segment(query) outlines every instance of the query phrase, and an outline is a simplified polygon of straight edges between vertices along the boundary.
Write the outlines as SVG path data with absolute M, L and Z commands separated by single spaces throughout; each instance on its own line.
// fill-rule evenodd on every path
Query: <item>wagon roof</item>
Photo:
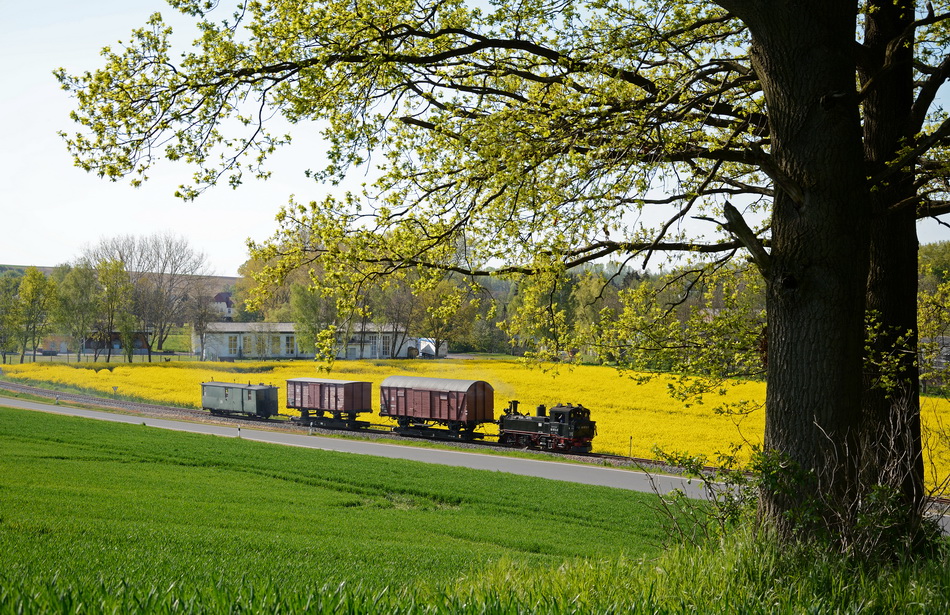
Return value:
M 312 383 L 335 384 L 341 384 L 364 383 L 365 381 L 346 380 L 322 378 L 301 377 L 297 378 L 293 378 L 287 379 L 287 382 L 301 382 Z
M 490 384 L 484 381 L 478 380 L 448 379 L 427 377 L 411 376 L 390 376 L 381 383 L 381 387 L 393 387 L 447 391 L 467 391 L 474 385 L 481 383 L 488 387 L 489 390 L 493 390 Z
M 214 381 L 200 383 L 204 386 L 232 387 L 244 389 L 263 389 L 274 388 L 273 385 L 269 385 L 261 383 L 260 384 L 242 383 L 237 383 Z

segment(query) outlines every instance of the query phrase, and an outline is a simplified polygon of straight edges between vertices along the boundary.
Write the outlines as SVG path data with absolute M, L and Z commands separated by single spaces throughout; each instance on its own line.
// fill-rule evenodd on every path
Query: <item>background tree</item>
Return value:
M 409 277 L 404 271 L 383 280 L 370 291 L 370 304 L 374 322 L 384 331 L 391 332 L 388 356 L 392 357 L 399 356 L 399 350 L 405 346 L 410 335 L 425 335 L 419 323 L 424 312 L 420 302 L 414 294 Z
M 58 267 L 53 276 L 57 283 L 55 318 L 56 326 L 75 342 L 77 349 L 77 361 L 81 361 L 86 342 L 93 330 L 93 324 L 99 311 L 98 298 L 98 281 L 96 269 L 85 261 L 81 260 L 75 264 Z
M 181 325 L 184 320 L 185 305 L 188 297 L 202 292 L 210 271 L 206 255 L 193 249 L 185 238 L 167 233 L 158 233 L 141 237 L 127 235 L 104 239 L 86 251 L 85 257 L 93 262 L 99 262 L 112 260 L 123 262 L 135 293 L 130 311 L 138 320 L 138 328 L 148 333 L 148 349 L 150 361 L 153 345 L 160 351 L 174 327 Z
M 20 363 L 24 363 L 26 351 L 32 347 L 33 358 L 35 361 L 36 349 L 51 329 L 56 290 L 55 283 L 34 267 L 29 267 L 19 285 L 17 297 L 14 307 L 14 311 L 21 349 L 20 358 Z
M 133 362 L 136 348 L 136 343 L 138 338 L 136 334 L 138 330 L 136 318 L 129 312 L 121 312 L 118 314 L 117 327 L 117 331 L 120 344 L 120 348 L 127 363 Z
M 301 284 L 296 284 L 291 288 L 290 301 L 292 320 L 295 324 L 295 337 L 298 347 L 304 352 L 316 352 L 325 342 L 321 334 L 328 331 L 334 334 L 338 318 L 335 298 L 322 296 L 317 292 Z
M 478 309 L 478 302 L 470 288 L 457 285 L 452 279 L 444 279 L 417 289 L 414 294 L 420 300 L 422 313 L 418 333 L 434 341 L 435 356 L 439 356 L 449 339 L 465 337 L 470 330 Z
M 6 364 L 6 359 L 8 352 L 14 351 L 18 341 L 16 315 L 17 317 L 16 304 L 21 275 L 15 272 L 3 271 L 0 275 L 0 348 L 3 364 Z
M 253 257 L 239 267 L 239 278 L 235 285 L 234 293 L 235 311 L 234 320 L 238 322 L 255 322 L 264 321 L 269 322 L 292 321 L 290 302 L 294 281 L 307 285 L 310 281 L 306 276 L 306 272 L 295 272 L 269 287 L 270 292 L 265 295 L 254 292 L 268 264 Z
M 575 304 L 573 297 L 576 281 L 570 273 L 562 269 L 546 269 L 533 276 L 518 281 L 509 306 L 509 315 L 503 326 L 506 333 L 519 344 L 532 349 L 528 355 L 541 360 L 558 361 L 571 356 L 582 343 L 574 326 Z
M 134 289 L 123 262 L 119 260 L 102 260 L 95 265 L 99 284 L 98 291 L 98 299 L 99 311 L 93 325 L 94 336 L 97 342 L 94 356 L 97 360 L 99 355 L 105 349 L 107 363 L 111 361 L 114 334 L 119 333 L 119 325 L 127 323 L 134 300 Z
M 318 121 L 328 142 L 330 165 L 319 178 L 338 179 L 370 153 L 383 155 L 381 176 L 365 204 L 352 197 L 284 208 L 277 236 L 257 253 L 274 278 L 317 258 L 340 293 L 398 269 L 447 270 L 468 275 L 553 275 L 603 257 L 651 259 L 658 250 L 683 250 L 726 257 L 745 251 L 764 278 L 768 315 L 768 390 L 765 445 L 795 479 L 762 492 L 761 513 L 785 537 L 826 535 L 852 553 L 868 492 L 896 492 L 908 534 L 918 526 L 923 500 L 916 370 L 915 219 L 947 213 L 945 145 L 950 125 L 935 101 L 950 71 L 946 50 L 948 3 L 901 0 L 771 2 L 766 0 L 510 3 L 471 8 L 459 0 L 413 3 L 381 0 L 369 6 L 344 2 L 248 4 L 221 25 L 205 18 L 206 3 L 178 1 L 174 5 L 201 20 L 202 39 L 178 66 L 170 56 L 167 27 L 157 15 L 118 52 L 105 53 L 105 69 L 75 77 L 58 72 L 64 87 L 76 93 L 83 132 L 68 139 L 79 165 L 113 179 L 131 174 L 137 183 L 159 154 L 197 164 L 196 185 L 180 190 L 188 198 L 219 179 L 238 185 L 245 169 L 262 175 L 265 157 L 289 139 L 270 134 L 263 122 L 276 111 L 292 122 Z M 865 370 L 865 348 L 870 356 L 898 355 L 890 388 L 879 387 L 883 374 Z M 690 217 L 705 220 L 712 238 L 688 237 L 682 223 Z M 249 130 L 243 137 L 226 134 L 232 114 Z M 808 523 L 798 524 L 789 513 L 809 506 Z
M 454 337 L 449 340 L 449 350 L 459 352 L 514 353 L 512 343 L 501 327 L 505 320 L 509 305 L 514 295 L 515 285 L 507 280 L 495 277 L 480 280 L 478 291 L 478 302 L 474 321 L 470 323 L 470 329 L 462 339 Z
M 926 288 L 932 288 L 940 283 L 950 281 L 950 241 L 944 241 L 921 245 L 919 253 L 919 286 Z
M 189 295 L 185 301 L 184 315 L 187 322 L 191 323 L 193 335 L 198 341 L 199 348 L 193 350 L 197 352 L 199 357 L 204 358 L 204 345 L 209 324 L 216 321 L 220 315 L 213 305 L 212 300 L 208 293 L 197 292 L 196 294 Z
M 921 294 L 918 308 L 921 340 L 920 347 L 920 359 L 921 381 L 932 386 L 932 393 L 934 385 L 947 386 L 950 370 L 950 281 L 946 281 L 929 290 L 925 290 Z
M 918 320 L 920 332 L 920 344 L 919 361 L 922 385 L 930 388 L 930 392 L 936 391 L 947 384 L 950 371 L 950 242 L 939 242 L 932 244 L 921 246 L 920 253 L 919 273 Z

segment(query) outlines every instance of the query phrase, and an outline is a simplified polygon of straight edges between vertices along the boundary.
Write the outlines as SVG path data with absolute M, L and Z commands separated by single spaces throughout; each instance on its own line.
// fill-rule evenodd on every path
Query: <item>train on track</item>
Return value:
M 564 452 L 590 452 L 597 424 L 590 417 L 590 411 L 582 405 L 558 404 L 549 409 L 541 404 L 532 415 L 519 412 L 519 401 L 510 401 L 500 418 L 495 419 L 493 387 L 486 381 L 403 376 L 389 376 L 380 385 L 380 416 L 393 419 L 396 424 L 391 431 L 407 436 L 474 441 L 486 436 L 478 429 L 487 424 L 497 424 L 499 444 Z M 315 378 L 296 378 L 286 380 L 286 406 L 300 413 L 290 419 L 299 425 L 330 429 L 365 430 L 373 426 L 360 418 L 360 414 L 372 412 L 372 382 Z M 277 387 L 272 385 L 207 382 L 202 384 L 202 407 L 213 414 L 263 419 L 279 415 Z

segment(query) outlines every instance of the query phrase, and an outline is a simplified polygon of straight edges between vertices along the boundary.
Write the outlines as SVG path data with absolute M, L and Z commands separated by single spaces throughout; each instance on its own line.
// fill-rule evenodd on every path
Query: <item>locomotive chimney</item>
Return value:
M 536 413 L 538 417 L 545 417 L 546 415 L 546 408 L 543 404 L 538 406 L 537 407 Z
M 509 400 L 509 406 L 507 412 L 509 414 L 517 414 L 518 412 L 519 400 Z

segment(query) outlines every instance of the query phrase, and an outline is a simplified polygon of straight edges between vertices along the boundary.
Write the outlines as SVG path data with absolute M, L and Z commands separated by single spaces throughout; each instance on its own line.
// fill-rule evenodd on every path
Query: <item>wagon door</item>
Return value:
M 452 407 L 451 393 L 445 391 L 431 393 L 433 417 L 440 420 L 450 420 L 451 407 Z
M 332 411 L 337 412 L 344 410 L 344 403 L 345 397 L 343 394 L 345 385 L 335 384 L 329 387 L 328 396 L 329 407 Z
M 298 408 L 304 409 L 309 408 L 310 390 L 310 384 L 306 382 L 296 383 L 297 397 L 297 402 Z
M 411 401 L 407 399 L 407 392 L 405 388 L 385 387 L 381 389 L 381 415 L 390 416 L 404 416 L 411 415 L 410 411 Z
M 253 390 L 249 387 L 243 391 L 238 389 L 238 395 L 240 399 L 239 409 L 242 413 L 249 414 L 257 414 L 257 406 Z

